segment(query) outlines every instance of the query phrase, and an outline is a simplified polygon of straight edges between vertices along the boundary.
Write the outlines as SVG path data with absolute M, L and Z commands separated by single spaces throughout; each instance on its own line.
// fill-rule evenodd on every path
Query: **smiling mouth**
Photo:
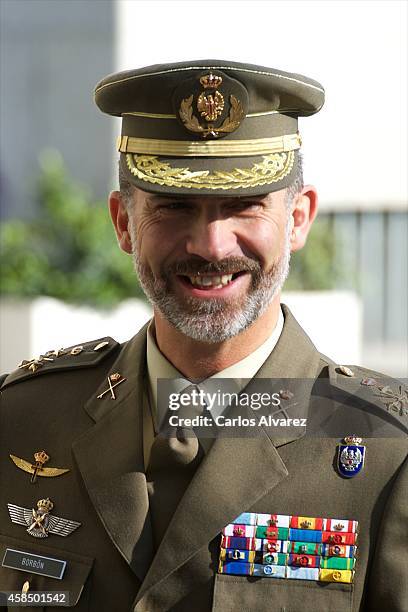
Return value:
M 245 271 L 235 273 L 218 275 L 180 275 L 183 280 L 187 283 L 194 287 L 201 289 L 220 289 L 228 285 L 241 275 L 245 274 Z

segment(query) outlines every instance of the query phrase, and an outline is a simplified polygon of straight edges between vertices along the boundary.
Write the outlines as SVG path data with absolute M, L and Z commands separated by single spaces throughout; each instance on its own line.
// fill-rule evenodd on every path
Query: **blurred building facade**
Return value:
M 113 135 L 112 126 L 95 108 L 92 95 L 95 82 L 115 69 L 115 3 L 111 0 L 99 0 L 95 2 L 40 0 L 1 0 L 0 73 L 1 96 L 0 119 L 0 189 L 2 218 L 31 216 L 35 213 L 34 190 L 38 169 L 38 157 L 45 148 L 53 148 L 61 152 L 72 176 L 89 186 L 98 197 L 105 197 L 112 175 L 112 159 L 104 153 L 111 149 Z
M 408 216 L 406 211 L 393 209 L 390 203 L 384 203 L 383 210 L 356 207 L 355 211 L 342 212 L 326 210 L 325 214 L 329 216 L 334 227 L 335 234 L 339 239 L 337 257 L 338 262 L 349 272 L 339 288 L 355 290 L 360 297 L 362 305 L 362 364 L 367 367 L 401 377 L 408 377 Z M 345 317 L 332 323 L 346 328 L 348 324 Z

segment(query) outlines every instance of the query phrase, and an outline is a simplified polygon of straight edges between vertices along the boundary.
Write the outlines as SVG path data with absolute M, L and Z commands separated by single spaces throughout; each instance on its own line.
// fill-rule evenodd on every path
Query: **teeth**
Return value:
M 218 289 L 229 284 L 231 282 L 233 274 L 227 274 L 229 275 L 215 276 L 189 276 L 191 283 L 196 286 L 212 287 Z

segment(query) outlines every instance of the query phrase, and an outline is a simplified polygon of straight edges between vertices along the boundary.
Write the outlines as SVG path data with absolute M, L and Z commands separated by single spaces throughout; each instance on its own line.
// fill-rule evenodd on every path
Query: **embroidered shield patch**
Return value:
M 339 474 L 345 477 L 350 478 L 355 476 L 362 471 L 364 465 L 366 448 L 365 446 L 361 444 L 362 439 L 356 436 L 349 436 L 344 439 L 344 443 L 338 445 L 338 449 L 337 466 Z

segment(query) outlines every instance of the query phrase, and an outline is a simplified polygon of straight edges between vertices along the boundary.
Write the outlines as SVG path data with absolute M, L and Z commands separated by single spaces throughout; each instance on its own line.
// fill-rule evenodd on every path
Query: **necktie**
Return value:
M 146 474 L 147 484 L 150 502 L 150 511 L 156 548 L 160 543 L 180 500 L 184 493 L 204 455 L 204 451 L 192 429 L 181 427 L 168 428 L 165 432 L 156 435 L 151 449 L 150 458 Z M 190 418 L 202 414 L 203 406 L 193 404 L 191 391 L 197 387 L 190 385 L 181 393 L 190 395 L 191 401 L 188 405 L 180 406 L 176 414 L 180 419 L 185 417 Z

